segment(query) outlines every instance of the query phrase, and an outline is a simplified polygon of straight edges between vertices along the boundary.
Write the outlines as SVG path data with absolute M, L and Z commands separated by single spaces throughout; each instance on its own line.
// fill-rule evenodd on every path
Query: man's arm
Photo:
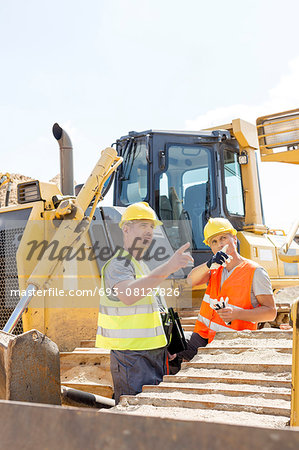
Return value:
M 227 249 L 228 245 L 225 245 L 222 250 L 213 255 L 211 259 L 205 263 L 198 266 L 191 271 L 187 278 L 188 283 L 194 286 L 202 284 L 207 284 L 209 280 L 210 276 L 210 270 L 215 268 L 219 268 L 221 266 L 226 267 L 227 263 L 231 262 L 232 256 L 225 253 Z
M 114 287 L 115 291 L 117 291 L 117 296 L 124 304 L 130 305 L 135 303 L 144 296 L 144 292 L 146 293 L 148 289 L 152 289 L 156 287 L 171 274 L 183 267 L 187 267 L 188 263 L 195 262 L 190 254 L 185 252 L 190 245 L 190 243 L 186 243 L 179 249 L 175 253 L 168 261 L 155 269 L 147 275 L 141 278 L 132 280 L 127 280 L 117 283 Z M 129 291 L 132 295 L 125 295 Z
M 204 263 L 194 268 L 189 274 L 187 278 L 188 283 L 194 286 L 202 284 L 207 284 L 209 280 L 210 276 L 210 270 L 207 265 L 207 263 Z
M 217 310 L 217 312 L 222 319 L 226 322 L 230 322 L 234 320 L 241 320 L 255 322 L 265 322 L 274 320 L 277 314 L 277 312 L 273 295 L 258 295 L 256 297 L 258 302 L 260 306 L 252 309 L 244 310 L 237 309 L 229 306 L 223 309 Z

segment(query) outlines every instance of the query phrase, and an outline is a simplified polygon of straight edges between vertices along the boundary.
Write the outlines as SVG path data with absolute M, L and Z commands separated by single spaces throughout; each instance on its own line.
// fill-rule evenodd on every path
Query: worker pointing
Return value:
M 248 259 L 243 258 L 237 251 L 237 232 L 229 221 L 223 218 L 210 218 L 204 229 L 205 244 L 210 246 L 213 256 L 209 261 L 193 269 L 187 278 L 193 286 L 206 283 L 208 286 L 204 296 L 194 330 L 188 342 L 188 349 L 180 353 L 180 357 L 190 360 L 197 352 L 198 347 L 203 347 L 213 340 L 218 331 L 226 331 L 230 329 L 241 330 L 246 329 L 253 330 L 257 329 L 257 323 L 275 320 L 276 310 L 270 279 L 266 271 L 256 263 Z
M 100 301 L 96 346 L 111 349 L 110 364 L 114 387 L 116 405 L 121 395 L 125 394 L 134 395 L 140 392 L 145 384 L 153 385 L 161 382 L 166 371 L 167 340 L 165 335 L 160 312 L 168 311 L 164 298 L 155 294 L 155 288 L 172 273 L 194 261 L 192 256 L 186 251 L 191 244 L 187 243 L 177 250 L 167 262 L 150 272 L 143 260 L 143 256 L 152 242 L 154 228 L 162 223 L 157 219 L 154 210 L 145 202 L 140 202 L 128 206 L 123 214 L 119 225 L 123 234 L 123 249 L 119 249 L 115 255 L 103 266 L 101 277 L 101 284 L 104 289 L 105 294 L 101 296 Z
M 115 288 L 117 288 L 119 292 L 118 298 L 124 303 L 128 305 L 133 304 L 137 301 L 142 298 L 142 293 L 148 289 L 152 289 L 156 287 L 171 274 L 182 268 L 187 266 L 191 262 L 193 263 L 194 261 L 190 254 L 184 252 L 190 247 L 190 243 L 188 242 L 178 249 L 170 259 L 145 276 L 137 279 L 131 279 L 120 282 Z M 141 259 L 152 240 L 153 234 L 153 225 L 144 221 L 135 224 L 129 228 L 126 226 L 123 231 L 124 237 L 124 249 L 128 250 L 135 259 L 140 253 L 140 249 L 142 250 Z M 140 240 L 140 247 L 138 246 L 140 227 L 144 230 L 147 229 L 150 233 L 143 236 Z M 126 292 L 130 292 L 135 289 L 135 295 L 133 296 L 125 294 Z

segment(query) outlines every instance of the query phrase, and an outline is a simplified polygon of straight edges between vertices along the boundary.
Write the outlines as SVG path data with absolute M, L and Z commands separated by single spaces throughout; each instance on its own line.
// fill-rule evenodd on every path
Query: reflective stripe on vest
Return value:
M 153 309 L 152 305 L 136 305 L 132 306 L 126 305 L 127 307 L 126 308 L 120 307 L 111 307 L 100 305 L 99 310 L 100 313 L 105 315 L 116 316 L 132 315 L 137 314 L 146 314 L 151 313 Z
M 117 329 L 110 329 L 108 330 L 99 326 L 97 332 L 99 334 L 104 337 L 119 338 L 117 337 L 126 338 L 136 338 L 151 337 L 155 337 L 161 335 L 163 331 L 163 327 L 159 326 L 154 328 L 142 329 L 125 329 L 121 330 Z
M 251 287 L 255 269 L 259 266 L 253 262 L 245 259 L 240 265 L 236 267 L 232 274 L 226 279 L 221 288 L 221 283 L 222 267 L 216 270 L 212 270 L 210 280 L 204 297 L 201 305 L 200 312 L 195 325 L 194 331 L 210 342 L 213 340 L 217 331 L 227 331 L 228 329 L 241 330 L 246 329 L 253 330 L 257 329 L 257 324 L 253 322 L 238 320 L 234 320 L 229 326 L 224 322 L 217 313 L 210 305 L 215 301 L 219 302 L 221 297 L 225 298 L 229 298 L 228 306 L 238 309 L 253 309 L 251 302 Z
M 216 332 L 219 331 L 227 331 L 229 327 L 225 326 L 212 322 L 199 314 L 198 315 L 197 320 L 198 320 L 203 323 L 206 327 L 208 327 L 212 330 Z
M 98 325 L 96 341 L 96 347 L 106 348 L 116 350 L 145 350 L 163 347 L 167 344 L 159 310 L 155 298 L 151 295 L 142 298 L 132 305 L 127 305 L 116 299 L 111 299 L 105 294 L 100 297 L 100 305 L 98 319 Z M 129 253 L 124 250 L 120 250 L 102 267 L 101 282 L 105 293 L 105 270 L 108 264 L 115 258 L 121 255 L 122 258 L 128 258 L 134 267 L 136 279 L 144 277 L 144 272 L 139 264 Z

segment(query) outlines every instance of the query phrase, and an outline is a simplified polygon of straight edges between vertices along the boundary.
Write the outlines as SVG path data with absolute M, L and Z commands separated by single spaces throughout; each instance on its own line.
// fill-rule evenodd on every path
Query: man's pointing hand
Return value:
M 176 251 L 173 256 L 169 259 L 168 264 L 170 265 L 172 272 L 173 273 L 180 269 L 180 268 L 185 267 L 191 263 L 192 265 L 194 264 L 194 260 L 189 252 L 185 252 L 190 246 L 190 242 L 187 242 L 177 250 Z

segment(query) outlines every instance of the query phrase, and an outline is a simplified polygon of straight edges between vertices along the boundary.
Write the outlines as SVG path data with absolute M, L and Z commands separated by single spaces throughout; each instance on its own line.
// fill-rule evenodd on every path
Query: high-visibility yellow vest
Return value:
M 164 347 L 167 343 L 160 314 L 157 303 L 152 294 L 142 298 L 132 305 L 127 305 L 117 299 L 108 298 L 106 294 L 105 277 L 105 269 L 112 260 L 120 255 L 120 250 L 103 266 L 101 273 L 101 286 L 105 294 L 100 296 L 100 303 L 96 341 L 96 347 L 118 350 L 146 350 Z M 134 268 L 135 272 L 136 278 L 140 278 L 145 275 L 139 263 L 125 250 L 121 250 L 121 257 L 129 258 Z

